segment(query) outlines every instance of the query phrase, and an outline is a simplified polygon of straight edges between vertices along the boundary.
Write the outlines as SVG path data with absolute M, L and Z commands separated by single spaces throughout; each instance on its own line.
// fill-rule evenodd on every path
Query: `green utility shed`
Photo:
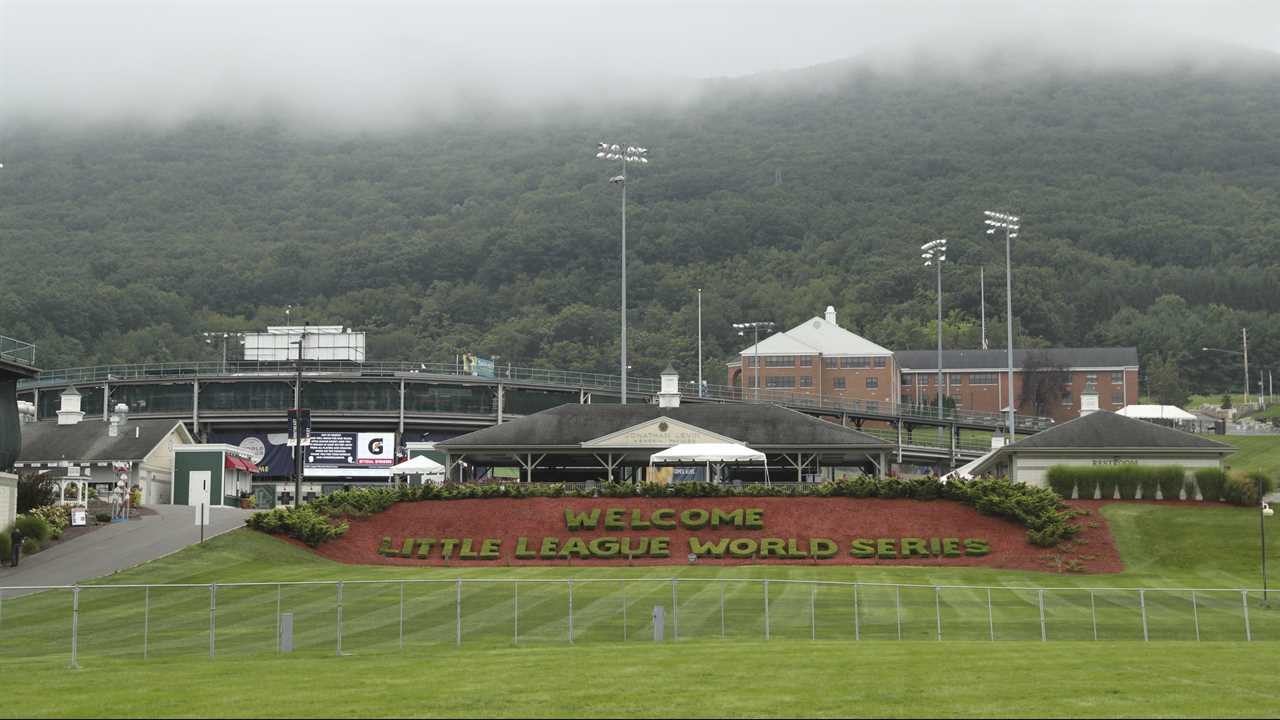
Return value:
M 212 507 L 223 506 L 239 506 L 239 498 L 252 490 L 252 479 L 256 468 L 249 459 L 247 452 L 238 447 L 227 444 L 194 444 L 175 448 L 173 496 L 173 504 L 195 506 L 205 503 Z

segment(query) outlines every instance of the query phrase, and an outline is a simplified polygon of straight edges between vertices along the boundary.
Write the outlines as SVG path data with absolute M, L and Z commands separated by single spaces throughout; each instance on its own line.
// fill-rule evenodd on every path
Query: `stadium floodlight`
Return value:
M 986 217 L 984 223 L 988 226 L 986 233 L 990 235 L 1003 228 L 1006 238 L 1006 295 L 1007 313 L 1008 409 L 1008 436 L 1005 444 L 1014 442 L 1016 422 L 1016 406 L 1013 396 L 1013 351 L 1011 285 L 1011 243 L 1020 229 L 1020 217 L 1012 214 L 988 210 L 983 212 Z
M 937 280 L 937 364 L 939 432 L 941 432 L 944 413 L 943 393 L 944 395 L 942 352 L 942 285 L 941 274 L 942 264 L 946 259 L 947 239 L 938 239 L 924 244 L 920 247 L 925 251 L 921 257 L 925 258 L 924 267 L 935 267 Z
M 620 384 L 620 402 L 625 405 L 627 401 L 627 313 L 626 244 L 626 165 L 633 162 L 648 163 L 646 148 L 630 145 L 622 146 L 601 141 L 597 144 L 596 158 L 614 161 L 621 161 L 622 173 L 609 179 L 608 183 L 619 185 L 621 189 L 621 307 L 620 311 L 621 321 L 620 366 L 621 371 Z
M 768 321 L 755 321 L 749 322 L 732 323 L 732 327 L 738 330 L 740 336 L 745 336 L 745 330 L 749 329 L 753 330 L 754 340 L 753 350 L 755 355 L 753 360 L 755 377 L 755 388 L 754 393 L 755 399 L 758 403 L 760 382 L 759 373 L 760 369 L 759 358 L 759 332 L 762 328 L 767 332 L 772 330 L 775 326 L 775 323 Z

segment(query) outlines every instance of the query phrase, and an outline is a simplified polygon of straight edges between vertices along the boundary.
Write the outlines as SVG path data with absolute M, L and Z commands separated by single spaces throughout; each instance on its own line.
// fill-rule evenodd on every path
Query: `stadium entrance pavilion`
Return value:
M 657 404 L 609 405 L 563 405 L 435 444 L 444 453 L 447 477 L 456 481 L 478 481 L 495 475 L 494 468 L 519 467 L 521 482 L 550 482 L 704 480 L 707 467 L 702 461 L 667 472 L 650 465 L 653 454 L 680 444 L 737 444 L 765 454 L 765 463 L 722 467 L 721 480 L 730 483 L 815 482 L 832 478 L 844 472 L 883 475 L 893 444 L 873 436 L 776 405 L 721 403 L 680 406 L 677 375 L 669 368 L 664 374 Z

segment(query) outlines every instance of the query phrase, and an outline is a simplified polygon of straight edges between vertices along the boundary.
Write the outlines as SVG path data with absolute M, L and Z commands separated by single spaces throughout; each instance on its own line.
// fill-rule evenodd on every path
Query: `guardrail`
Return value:
M 775 404 L 834 414 L 846 413 L 872 419 L 991 428 L 1004 427 L 1006 420 L 1003 414 L 947 409 L 940 418 L 936 410 L 923 406 L 852 399 L 824 397 L 799 392 L 708 384 L 701 390 L 685 388 L 686 399 Z M 466 371 L 457 363 L 373 362 L 359 364 L 318 361 L 303 361 L 303 374 L 308 377 L 331 375 L 368 378 L 437 376 L 453 378 L 490 379 L 580 389 L 618 394 L 621 388 L 620 376 L 587 372 L 508 366 L 496 366 L 493 375 L 479 375 Z M 292 377 L 297 370 L 294 362 L 202 361 L 195 362 L 106 365 L 67 368 L 44 371 L 37 379 L 19 381 L 19 389 L 145 379 L 185 379 L 203 377 Z M 651 396 L 660 389 L 660 382 L 650 378 L 628 377 L 627 392 Z M 1053 424 L 1050 419 L 1031 416 L 1016 416 L 1016 429 L 1028 432 L 1042 431 Z
M 1268 610 L 1266 592 L 1250 589 L 968 586 L 742 578 L 579 578 L 559 579 L 465 578 L 142 585 L 134 584 L 0 588 L 0 657 L 23 659 L 62 655 L 75 667 L 92 658 L 190 658 L 297 652 L 344 655 L 431 650 L 449 646 L 509 644 L 666 642 L 722 640 L 935 641 L 1280 641 L 1280 615 Z
M 0 335 L 0 359 L 33 367 L 35 363 L 35 345 L 5 336 Z

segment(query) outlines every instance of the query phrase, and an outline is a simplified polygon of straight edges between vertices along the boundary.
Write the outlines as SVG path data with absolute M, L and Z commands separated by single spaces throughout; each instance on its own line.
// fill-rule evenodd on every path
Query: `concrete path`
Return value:
M 0 588 L 22 586 L 69 585 L 111 574 L 172 553 L 200 541 L 199 529 L 194 523 L 194 511 L 190 506 L 148 506 L 158 514 L 133 519 L 127 522 L 110 524 L 21 560 L 18 568 L 0 567 Z M 245 519 L 254 511 L 235 508 L 211 508 L 210 525 L 205 528 L 205 539 L 243 526 Z M 35 591 L 5 590 L 4 597 L 15 597 Z

